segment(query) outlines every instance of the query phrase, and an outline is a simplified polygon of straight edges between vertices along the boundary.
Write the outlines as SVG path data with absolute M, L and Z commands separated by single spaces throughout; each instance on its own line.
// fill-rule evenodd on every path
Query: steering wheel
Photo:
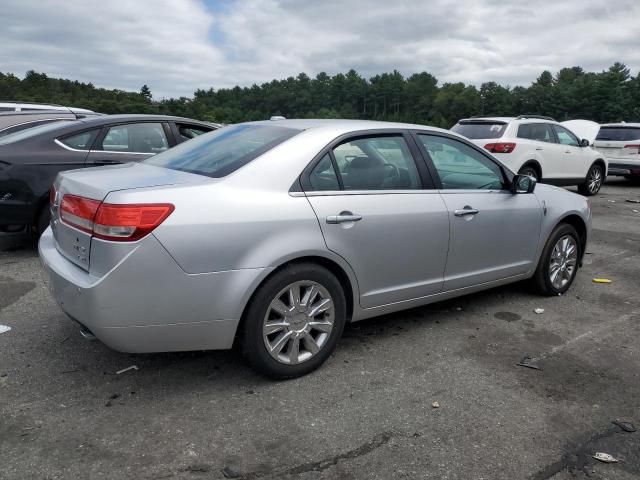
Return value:
M 394 165 L 389 163 L 385 163 L 383 167 L 391 172 L 387 176 L 387 178 L 392 178 L 399 177 L 400 173 L 398 167 Z

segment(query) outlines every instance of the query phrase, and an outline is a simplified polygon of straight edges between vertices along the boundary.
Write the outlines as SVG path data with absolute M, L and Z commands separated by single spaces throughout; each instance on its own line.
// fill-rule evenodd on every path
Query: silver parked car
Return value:
M 52 221 L 39 243 L 40 256 L 50 275 L 52 293 L 64 311 L 82 326 L 83 332 L 122 352 L 148 352 L 231 348 L 236 340 L 252 366 L 271 377 L 284 378 L 307 374 L 325 361 L 334 349 L 347 323 L 530 278 L 541 294 L 558 296 L 569 288 L 580 265 L 590 229 L 591 213 L 586 198 L 553 186 L 537 185 L 532 177 L 515 175 L 486 151 L 453 132 L 416 125 L 361 121 L 325 120 L 279 120 L 232 125 L 204 135 L 142 162 L 59 173 L 52 192 Z

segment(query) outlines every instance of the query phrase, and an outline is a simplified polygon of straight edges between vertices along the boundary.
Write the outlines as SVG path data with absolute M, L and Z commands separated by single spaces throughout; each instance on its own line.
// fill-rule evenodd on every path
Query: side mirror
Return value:
M 582 139 L 580 142 L 580 146 L 583 147 L 587 147 L 591 144 L 590 143 L 588 139 Z
M 511 192 L 514 194 L 524 194 L 533 193 L 535 189 L 536 183 L 536 179 L 527 175 L 518 175 L 520 174 L 514 176 L 511 186 Z

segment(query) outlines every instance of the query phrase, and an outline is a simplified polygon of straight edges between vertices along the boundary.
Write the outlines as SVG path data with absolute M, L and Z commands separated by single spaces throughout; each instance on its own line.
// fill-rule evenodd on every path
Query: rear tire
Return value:
M 522 167 L 518 173 L 521 175 L 526 175 L 532 177 L 538 182 L 540 181 L 540 175 L 536 169 L 532 166 L 531 165 L 527 165 L 523 167 Z
M 251 366 L 260 373 L 275 379 L 285 379 L 298 377 L 310 373 L 324 363 L 334 350 L 343 331 L 346 320 L 346 301 L 342 286 L 336 277 L 326 268 L 310 263 L 291 265 L 276 273 L 263 284 L 254 295 L 244 315 L 240 337 L 242 354 Z
M 601 165 L 597 164 L 593 164 L 590 168 L 585 179 L 584 183 L 578 186 L 578 189 L 581 194 L 587 196 L 591 196 L 596 195 L 599 191 L 604 181 L 604 171 Z
M 554 230 L 548 239 L 539 261 L 536 271 L 532 279 L 532 283 L 536 292 L 545 296 L 556 296 L 564 293 L 569 289 L 575 278 L 582 253 L 579 235 L 574 227 L 568 224 L 560 224 Z

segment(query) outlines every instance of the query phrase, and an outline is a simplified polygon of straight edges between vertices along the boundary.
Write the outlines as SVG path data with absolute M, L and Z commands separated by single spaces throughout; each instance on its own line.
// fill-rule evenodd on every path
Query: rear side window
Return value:
M 507 127 L 507 123 L 502 122 L 472 121 L 462 122 L 455 125 L 451 130 L 470 139 L 489 139 L 500 138 L 504 133 Z
M 312 191 L 333 191 L 340 190 L 340 188 L 336 173 L 332 163 L 330 155 L 327 153 L 316 166 L 312 171 L 309 178 Z
M 402 136 L 386 136 L 384 137 L 368 137 L 351 140 L 334 148 L 333 152 L 341 180 L 345 190 L 388 190 L 421 189 L 421 184 L 419 174 L 407 144 Z
M 78 150 L 89 150 L 91 147 L 97 135 L 98 130 L 93 130 L 85 132 L 58 139 L 59 141 L 68 147 Z
M 190 141 L 181 144 L 157 156 L 143 161 L 148 164 L 217 178 L 225 176 L 260 156 L 286 140 L 297 134 L 300 130 L 278 126 L 264 125 L 240 124 L 224 127 L 210 134 L 200 136 Z
M 555 138 L 551 128 L 551 125 L 543 123 L 531 123 L 529 124 L 521 124 L 518 128 L 517 138 L 521 138 L 550 143 L 555 143 Z
M 161 123 L 139 123 L 137 124 L 127 124 L 110 127 L 105 137 L 102 142 L 102 149 L 106 151 L 132 153 L 159 153 L 168 149 L 168 143 L 167 138 Z
M 640 140 L 640 127 L 601 127 L 595 140 L 610 141 L 629 141 Z
M 213 130 L 213 128 L 206 128 L 199 125 L 186 124 L 180 123 L 176 123 L 176 127 L 180 136 L 182 141 L 190 140 L 205 133 L 207 133 Z

